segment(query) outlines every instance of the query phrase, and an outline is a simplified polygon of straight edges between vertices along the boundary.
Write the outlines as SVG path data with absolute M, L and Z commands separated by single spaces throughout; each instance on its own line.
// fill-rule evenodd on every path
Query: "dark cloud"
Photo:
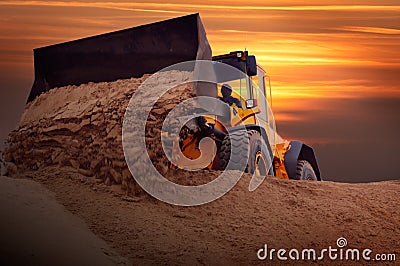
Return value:
M 20 118 L 22 114 L 33 80 L 31 75 L 20 76 L 17 72 L 15 75 L 11 75 L 7 77 L 1 76 L 0 79 L 0 91 L 1 95 L 0 100 L 0 119 L 1 123 L 0 130 L 0 150 L 4 149 L 4 142 L 7 137 L 9 132 L 13 129 Z
M 325 110 L 316 112 L 304 110 L 293 111 L 291 115 L 298 115 L 302 116 L 302 121 L 284 122 L 277 122 L 278 130 L 283 136 L 289 139 L 301 139 L 317 142 L 313 144 L 324 178 L 330 180 L 348 182 L 365 182 L 395 179 L 400 179 L 400 175 L 398 170 L 400 147 L 399 135 L 400 129 L 400 98 L 378 98 L 338 99 L 313 99 L 325 106 Z M 317 141 L 322 138 L 327 142 L 322 144 Z

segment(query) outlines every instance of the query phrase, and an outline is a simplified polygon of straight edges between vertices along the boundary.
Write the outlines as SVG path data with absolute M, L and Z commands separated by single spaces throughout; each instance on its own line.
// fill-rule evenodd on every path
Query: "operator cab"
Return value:
M 232 88 L 232 96 L 239 99 L 242 103 L 242 106 L 246 109 L 251 109 L 257 107 L 263 100 L 261 94 L 265 97 L 266 95 L 266 85 L 265 76 L 266 78 L 265 70 L 261 66 L 257 64 L 255 56 L 249 55 L 247 51 L 238 51 L 223 55 L 215 56 L 211 60 L 231 65 L 230 66 L 238 69 L 247 75 L 250 78 L 233 78 L 220 83 L 218 87 L 218 95 L 222 97 L 221 87 L 225 84 Z
M 248 55 L 248 51 L 236 51 L 224 55 L 214 56 L 211 60 L 227 64 L 247 74 L 240 77 L 233 77 L 227 80 L 222 80 L 218 85 L 218 96 L 222 99 L 222 88 L 225 84 L 231 88 L 232 90 L 231 96 L 240 100 L 242 110 L 251 109 L 263 120 L 268 121 L 268 100 L 266 90 L 266 77 L 268 77 L 264 69 L 256 63 L 256 58 L 252 55 Z
M 228 54 L 216 56 L 212 58 L 215 61 L 223 63 L 238 69 L 239 75 L 235 76 L 223 75 L 222 79 L 218 81 L 218 96 L 222 98 L 222 88 L 225 84 L 232 88 L 231 96 L 239 100 L 242 107 L 230 104 L 233 108 L 233 113 L 231 115 L 241 117 L 237 120 L 233 119 L 232 121 L 242 121 L 246 124 L 255 124 L 264 128 L 271 141 L 275 140 L 276 127 L 272 112 L 268 102 L 270 102 L 271 98 L 267 99 L 267 89 L 266 91 L 267 81 L 269 86 L 269 78 L 262 66 L 257 64 L 255 56 L 249 55 L 247 51 L 236 51 Z M 256 119 L 250 114 L 255 114 Z

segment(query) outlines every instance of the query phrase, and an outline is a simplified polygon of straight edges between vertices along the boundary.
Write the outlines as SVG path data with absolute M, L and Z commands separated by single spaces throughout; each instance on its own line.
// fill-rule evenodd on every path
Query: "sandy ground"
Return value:
M 206 205 L 195 207 L 179 207 L 160 202 L 149 196 L 135 183 L 126 165 L 121 142 L 122 121 L 129 99 L 147 76 L 138 79 L 121 80 L 109 83 L 91 83 L 54 89 L 42 95 L 28 105 L 16 129 L 10 134 L 9 145 L 4 157 L 16 176 L 24 179 L 12 180 L 1 177 L 1 223 L 2 259 L 17 259 L 22 263 L 42 265 L 78 265 L 108 263 L 124 263 L 123 259 L 115 255 L 98 239 L 90 231 L 102 239 L 119 254 L 135 265 L 251 265 L 255 264 L 282 265 L 349 265 L 343 261 L 278 261 L 276 255 L 273 261 L 259 261 L 256 252 L 266 244 L 271 249 L 314 249 L 319 251 L 330 246 L 336 248 L 336 240 L 341 237 L 347 238 L 347 248 L 371 249 L 374 255 L 378 253 L 394 253 L 400 260 L 400 181 L 395 181 L 365 184 L 349 184 L 326 182 L 309 182 L 289 181 L 267 178 L 257 190 L 248 192 L 250 176 L 246 173 L 232 191 L 221 198 Z M 161 158 L 157 149 L 160 131 L 157 127 L 173 105 L 191 96 L 187 85 L 175 88 L 160 99 L 149 116 L 145 134 L 149 153 Z M 200 181 L 211 180 L 221 173 L 214 171 L 183 172 L 176 171 L 167 178 L 186 184 L 196 184 Z M 158 83 L 166 85 L 188 77 L 181 73 L 170 75 L 159 76 Z M 141 98 L 144 103 L 156 95 L 154 84 L 148 84 Z M 53 197 L 35 182 L 39 183 L 54 193 Z M 164 170 L 168 169 L 161 161 L 157 164 Z M 139 160 L 143 154 L 137 154 Z M 82 220 L 77 220 L 71 213 Z
M 0 261 L 2 265 L 129 265 L 130 263 L 117 255 L 105 242 L 91 232 L 83 221 L 70 213 L 60 204 L 56 201 L 52 193 L 36 182 L 30 180 L 14 179 L 2 176 L 0 180 L 0 211 L 1 215 L 0 224 Z
M 71 168 L 50 167 L 36 172 L 25 173 L 22 177 L 33 179 L 55 193 L 55 197 L 67 210 L 81 218 L 95 234 L 103 239 L 120 254 L 135 264 L 156 265 L 164 264 L 175 265 L 245 265 L 253 264 L 290 265 L 294 262 L 279 262 L 275 256 L 273 261 L 259 261 L 255 253 L 266 244 L 272 248 L 298 249 L 311 248 L 318 250 L 331 246 L 336 248 L 336 240 L 340 237 L 345 237 L 348 242 L 347 248 L 372 249 L 374 253 L 395 253 L 398 259 L 400 255 L 400 210 L 397 205 L 400 200 L 400 181 L 395 181 L 365 184 L 349 184 L 326 182 L 305 182 L 280 180 L 273 178 L 267 178 L 258 189 L 252 192 L 247 191 L 250 176 L 245 174 L 233 190 L 221 198 L 209 204 L 195 207 L 179 207 L 163 203 L 145 195 L 141 197 L 127 197 L 119 186 L 107 186 L 98 182 L 93 178 L 87 178 Z M 329 259 L 322 262 L 296 262 L 296 264 L 313 265 L 349 265 L 349 262 L 331 261 Z M 397 265 L 394 263 L 373 263 L 383 265 Z

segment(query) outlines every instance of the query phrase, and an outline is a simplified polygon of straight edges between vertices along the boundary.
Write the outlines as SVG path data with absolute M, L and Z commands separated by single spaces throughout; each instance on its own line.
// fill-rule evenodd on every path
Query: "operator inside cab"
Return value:
M 221 88 L 221 91 L 222 97 L 219 97 L 222 101 L 230 105 L 235 104 L 238 108 L 242 108 L 242 105 L 239 99 L 236 98 L 231 95 L 232 93 L 232 87 L 228 84 L 223 84 Z

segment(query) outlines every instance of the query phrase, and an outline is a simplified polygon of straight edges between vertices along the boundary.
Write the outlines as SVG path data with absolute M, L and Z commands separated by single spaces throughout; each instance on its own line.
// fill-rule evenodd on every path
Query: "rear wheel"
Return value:
M 298 180 L 302 180 L 317 181 L 318 180 L 314 171 L 311 165 L 308 161 L 304 160 L 298 160 L 297 164 L 296 175 L 297 173 L 297 178 Z
M 252 174 L 256 173 L 259 176 L 273 175 L 273 170 L 271 166 L 272 165 L 271 161 L 271 157 L 269 153 L 266 145 L 262 138 L 260 133 L 255 130 L 248 131 L 249 137 L 250 146 L 248 168 L 248 172 Z

